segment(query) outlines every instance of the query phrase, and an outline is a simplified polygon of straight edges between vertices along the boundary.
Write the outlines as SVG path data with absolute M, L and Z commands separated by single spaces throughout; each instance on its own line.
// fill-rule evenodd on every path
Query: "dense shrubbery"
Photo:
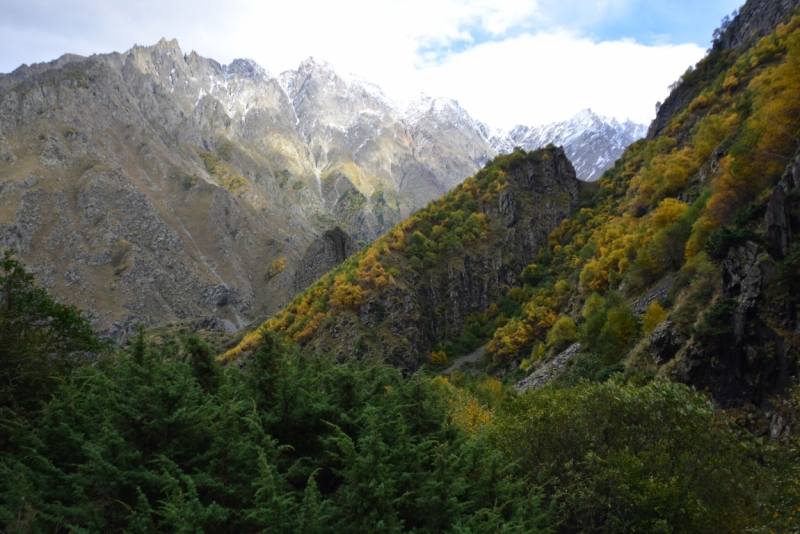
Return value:
M 1 424 L 10 437 L 0 455 L 0 528 L 7 532 L 37 531 L 220 532 L 497 532 L 536 532 L 543 516 L 536 490 L 512 475 L 508 466 L 478 437 L 470 437 L 462 428 L 474 430 L 465 414 L 451 423 L 446 406 L 461 402 L 417 376 L 406 380 L 391 366 L 338 365 L 326 359 L 301 357 L 269 337 L 260 342 L 244 372 L 233 366 L 221 369 L 203 342 L 193 337 L 158 348 L 146 345 L 140 335 L 128 353 L 96 366 L 83 366 L 61 385 L 36 421 L 6 413 Z
M 683 386 L 659 379 L 641 387 L 612 380 L 603 384 L 564 389 L 544 388 L 515 399 L 497 413 L 492 435 L 493 441 L 509 461 L 517 462 L 521 472 L 545 488 L 559 532 L 674 532 L 720 533 L 742 532 L 748 527 L 763 527 L 765 519 L 758 508 L 765 474 L 756 440 L 733 427 L 723 417 L 715 416 L 712 403 Z

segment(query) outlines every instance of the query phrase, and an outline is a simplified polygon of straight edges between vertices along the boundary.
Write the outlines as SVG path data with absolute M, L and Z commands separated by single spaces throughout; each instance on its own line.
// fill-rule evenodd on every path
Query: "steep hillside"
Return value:
M 621 123 L 615 119 L 599 116 L 590 109 L 585 109 L 569 120 L 537 127 L 517 126 L 508 132 L 499 132 L 491 137 L 492 146 L 500 153 L 510 153 L 515 146 L 531 151 L 550 144 L 563 147 L 567 156 L 573 164 L 580 179 L 587 181 L 596 181 L 623 153 L 627 146 L 645 136 L 648 127 L 629 120 Z
M 0 80 L 0 245 L 18 249 L 44 285 L 63 298 L 96 311 L 93 323 L 118 339 L 131 332 L 133 323 L 151 324 L 196 316 L 219 316 L 234 330 L 255 316 L 272 314 L 294 295 L 298 279 L 296 272 L 323 244 L 325 232 L 338 225 L 351 237 L 354 249 L 370 242 L 390 227 L 475 172 L 493 152 L 475 125 L 453 101 L 431 101 L 408 120 L 368 82 L 341 79 L 328 65 L 309 59 L 296 70 L 273 76 L 248 59 L 226 65 L 180 50 L 177 42 L 163 40 L 153 47 L 137 46 L 124 53 L 82 57 L 67 55 L 51 63 L 20 67 Z M 318 265 L 322 273 L 336 264 Z
M 740 48 L 748 48 L 754 44 L 755 40 L 773 32 L 779 23 L 783 22 L 800 4 L 797 0 L 748 0 L 741 8 L 733 19 L 725 18 L 721 27 L 714 31 L 711 55 L 734 51 Z M 704 88 L 697 78 L 691 77 L 691 67 L 686 75 L 676 82 L 669 96 L 658 109 L 657 116 L 648 129 L 648 139 L 652 139 L 661 133 L 671 119 L 689 105 Z
M 496 331 L 487 348 L 496 365 L 519 360 L 529 370 L 578 339 L 585 354 L 577 359 L 572 372 L 589 378 L 622 370 L 662 374 L 710 391 L 722 407 L 756 406 L 773 413 L 777 406 L 774 396 L 785 392 L 798 372 L 800 329 L 797 319 L 798 260 L 794 235 L 798 232 L 797 153 L 800 141 L 800 17 L 795 17 L 752 45 L 731 51 L 716 46 L 702 62 L 686 73 L 673 94 L 697 95 L 680 110 L 659 119 L 664 125 L 651 140 L 636 142 L 600 181 L 596 196 L 548 237 L 548 248 L 530 268 L 537 276 L 520 290 L 509 292 L 521 310 Z M 784 421 L 770 430 L 780 436 Z
M 498 156 L 482 170 L 442 198 L 421 210 L 301 293 L 279 314 L 265 323 L 261 329 L 276 331 L 303 345 L 308 352 L 332 353 L 343 359 L 364 354 L 380 355 L 396 366 L 413 370 L 426 361 L 434 345 L 459 336 L 471 315 L 483 313 L 510 288 L 519 284 L 522 270 L 535 259 L 549 232 L 577 206 L 580 182 L 561 148 L 548 148 L 533 152 L 517 151 L 507 156 Z M 255 332 L 226 356 L 232 357 L 251 349 L 261 333 Z

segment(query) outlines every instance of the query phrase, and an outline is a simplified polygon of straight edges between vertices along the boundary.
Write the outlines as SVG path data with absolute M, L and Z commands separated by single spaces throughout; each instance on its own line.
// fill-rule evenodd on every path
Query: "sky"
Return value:
M 328 61 L 337 72 L 355 74 L 380 86 L 389 97 L 399 101 L 410 100 L 423 92 L 431 96 L 453 98 L 474 117 L 494 127 L 509 128 L 517 124 L 538 125 L 567 119 L 586 107 L 602 115 L 649 124 L 655 114 L 655 104 L 668 96 L 668 87 L 689 67 L 701 59 L 710 45 L 712 31 L 744 0 L 224 0 L 0 0 L 0 72 L 9 72 L 21 65 L 52 60 L 67 52 L 83 55 L 129 50 L 134 44 L 151 45 L 163 37 L 177 39 L 184 53 L 192 50 L 225 64 L 236 58 L 251 58 L 273 74 L 296 68 L 307 57 Z

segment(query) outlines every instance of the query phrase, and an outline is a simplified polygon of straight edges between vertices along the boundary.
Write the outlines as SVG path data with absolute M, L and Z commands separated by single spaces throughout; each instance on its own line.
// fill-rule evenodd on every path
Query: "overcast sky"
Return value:
M 239 57 L 251 58 L 273 73 L 295 68 L 308 56 L 327 61 L 339 72 L 356 74 L 381 86 L 390 97 L 401 100 L 423 93 L 456 99 L 473 116 L 493 126 L 508 128 L 516 124 L 536 125 L 568 118 L 587 107 L 601 114 L 646 123 L 653 119 L 655 102 L 666 97 L 668 86 L 702 57 L 721 18 L 737 8 L 744 0 L 280 0 L 0 0 L 0 72 L 9 72 L 21 65 L 54 59 L 67 52 L 85 55 L 127 50 L 134 44 L 152 45 L 162 37 L 177 38 L 184 52 L 194 51 L 225 64 Z

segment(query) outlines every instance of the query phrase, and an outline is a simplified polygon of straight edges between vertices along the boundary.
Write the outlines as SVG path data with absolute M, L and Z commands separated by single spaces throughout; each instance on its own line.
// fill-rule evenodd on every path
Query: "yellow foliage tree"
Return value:
M 487 349 L 492 356 L 497 365 L 517 355 L 520 349 L 527 344 L 533 339 L 533 330 L 529 325 L 517 318 L 513 318 L 506 325 L 496 331 L 492 339 L 487 345 Z
M 270 280 L 285 269 L 286 262 L 286 258 L 278 258 L 271 263 L 269 268 L 266 274 L 266 279 Z
M 452 424 L 470 433 L 474 434 L 479 432 L 491 422 L 492 414 L 487 408 L 483 406 L 473 394 L 463 389 L 457 389 L 451 398 L 449 405 Z
M 573 320 L 569 316 L 561 315 L 547 334 L 546 341 L 551 348 L 556 351 L 560 351 L 575 342 L 578 338 L 578 333 L 577 328 Z
M 659 230 L 668 226 L 681 218 L 688 207 L 689 206 L 685 203 L 673 198 L 667 198 L 660 202 L 658 207 L 651 215 L 652 226 L 654 230 Z
M 658 302 L 652 302 L 646 309 L 643 318 L 643 328 L 646 335 L 650 335 L 661 322 L 666 318 L 668 314 Z
M 329 301 L 331 306 L 341 308 L 354 308 L 360 305 L 363 301 L 363 292 L 359 286 L 346 281 L 345 275 L 340 275 L 333 287 Z
M 396 227 L 389 233 L 389 248 L 393 250 L 400 251 L 404 250 L 405 244 L 405 235 L 403 231 L 402 227 Z
M 394 281 L 392 277 L 386 271 L 380 260 L 380 249 L 373 247 L 367 253 L 359 262 L 356 276 L 359 284 L 362 288 L 379 290 L 385 287 Z
M 693 225 L 691 235 L 686 245 L 685 252 L 686 259 L 690 260 L 699 254 L 705 245 L 709 236 L 713 230 L 717 228 L 718 224 L 708 216 L 701 216 Z
M 431 352 L 430 357 L 430 363 L 434 365 L 444 366 L 448 363 L 448 359 L 447 354 L 442 350 L 438 350 L 440 351 L 435 351 Z
M 698 162 L 706 162 L 712 155 L 714 150 L 740 126 L 742 120 L 740 115 L 732 111 L 725 112 L 727 113 L 714 114 L 710 114 L 705 117 L 694 127 L 692 139 L 694 147 L 695 157 Z

